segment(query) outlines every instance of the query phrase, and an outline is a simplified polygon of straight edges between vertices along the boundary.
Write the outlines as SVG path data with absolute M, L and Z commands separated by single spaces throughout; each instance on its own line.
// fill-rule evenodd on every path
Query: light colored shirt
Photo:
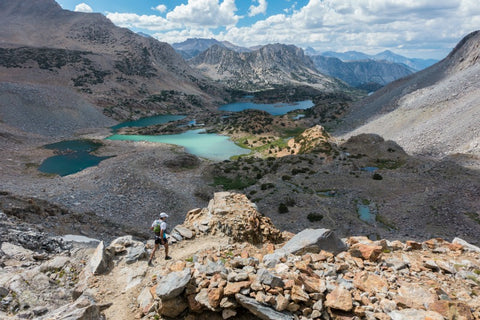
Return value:
M 163 230 L 164 234 L 164 238 L 165 237 L 167 226 L 166 222 L 161 220 L 155 220 L 152 224 L 152 226 L 151 226 L 155 232 L 160 234 L 160 230 Z

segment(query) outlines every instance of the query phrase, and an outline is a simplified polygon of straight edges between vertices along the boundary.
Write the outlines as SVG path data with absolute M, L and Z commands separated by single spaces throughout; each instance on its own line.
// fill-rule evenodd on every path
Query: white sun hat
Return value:
M 160 215 L 160 218 L 168 218 L 169 216 L 164 212 L 163 211 Z

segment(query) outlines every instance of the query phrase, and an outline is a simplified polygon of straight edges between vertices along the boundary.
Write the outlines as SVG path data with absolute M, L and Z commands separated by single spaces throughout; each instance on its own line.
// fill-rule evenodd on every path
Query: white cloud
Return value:
M 177 6 L 163 18 L 155 15 L 142 15 L 119 13 L 110 13 L 106 16 L 115 23 L 121 26 L 147 29 L 156 32 L 155 37 L 166 42 L 178 42 L 190 37 L 202 37 L 228 41 L 243 46 L 250 46 L 277 42 L 297 45 L 303 47 L 311 46 L 320 51 L 334 50 L 339 51 L 356 50 L 368 53 L 376 53 L 388 49 L 410 57 L 424 57 L 443 58 L 465 34 L 480 28 L 480 1 L 476 0 L 311 0 L 301 8 L 292 0 L 289 5 L 296 4 L 282 14 L 268 16 L 251 25 L 239 27 L 237 23 L 242 17 L 238 15 L 234 0 L 188 0 L 187 4 Z M 263 11 L 268 1 L 256 0 L 255 5 L 250 7 L 250 13 Z
M 158 11 L 162 13 L 164 13 L 167 9 L 166 5 L 162 4 L 157 5 L 156 7 L 152 7 L 152 10 L 154 10 Z
M 258 2 L 258 6 L 251 5 L 249 9 L 249 11 L 248 16 L 253 17 L 251 16 L 255 16 L 259 14 L 266 14 L 266 11 L 268 4 L 266 0 L 253 0 L 253 2 Z
M 188 4 L 182 4 L 174 8 L 175 9 L 167 14 L 167 19 L 173 22 L 180 23 L 189 27 L 205 27 L 214 28 L 222 26 L 231 26 L 236 24 L 240 17 L 234 14 L 237 10 L 235 3 L 235 0 L 224 0 L 220 4 L 219 0 L 188 0 Z
M 145 29 L 153 31 L 160 31 L 176 29 L 181 27 L 181 25 L 171 22 L 162 17 L 154 15 L 139 15 L 131 13 L 107 13 L 105 16 L 118 26 L 130 28 L 136 28 Z
M 81 3 L 77 5 L 76 5 L 74 9 L 75 12 L 84 12 L 89 13 L 93 12 L 93 10 L 90 6 L 85 3 Z
M 158 40 L 172 44 L 182 42 L 190 38 L 215 38 L 219 39 L 219 37 L 213 33 L 208 29 L 183 29 L 181 30 L 175 30 L 153 34 L 152 36 Z
M 480 27 L 480 1 L 476 0 L 310 0 L 307 5 L 294 11 L 290 14 L 271 16 L 248 27 L 232 28 L 222 35 L 223 39 L 246 46 L 276 42 L 291 43 L 304 47 L 311 46 L 320 51 L 333 50 L 339 51 L 354 50 L 364 51 L 368 53 L 377 53 L 386 49 L 391 49 L 408 56 L 421 57 L 424 51 L 427 57 L 442 58 L 464 35 Z

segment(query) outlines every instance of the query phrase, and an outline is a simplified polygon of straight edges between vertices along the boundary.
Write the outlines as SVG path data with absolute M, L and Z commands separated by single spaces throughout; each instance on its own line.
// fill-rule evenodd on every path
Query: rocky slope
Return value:
M 326 57 L 319 55 L 310 57 L 319 71 L 325 74 L 339 79 L 354 87 L 363 88 L 371 87 L 375 90 L 395 80 L 409 75 L 413 73 L 413 70 L 402 64 L 385 61 L 366 60 L 358 61 L 352 61 L 344 62 L 337 58 L 331 57 Z
M 170 234 L 172 260 L 156 259 L 154 267 L 147 267 L 147 256 L 152 247 L 152 241 L 145 242 L 136 240 L 129 236 L 120 237 L 107 244 L 98 240 L 90 243 L 69 243 L 44 233 L 42 243 L 49 243 L 46 247 L 29 248 L 21 239 L 25 232 L 11 232 L 8 239 L 2 231 L 0 257 L 0 296 L 2 300 L 0 315 L 3 319 L 188 319 L 399 319 L 473 320 L 480 318 L 480 304 L 477 298 L 480 288 L 480 249 L 459 238 L 448 241 L 438 238 L 422 242 L 390 240 L 372 241 L 362 236 L 339 239 L 331 229 L 307 229 L 297 234 L 281 233 L 241 194 L 218 193 L 206 208 L 192 210 L 183 225 L 176 226 Z M 0 231 L 27 228 L 29 237 L 40 235 L 37 225 L 30 225 L 8 214 L 1 213 Z
M 211 170 L 216 190 L 237 190 L 247 195 L 265 215 L 271 218 L 281 228 L 294 232 L 320 225 L 337 230 L 338 235 L 361 234 L 371 237 L 425 240 L 431 237 L 449 238 L 456 235 L 477 244 L 480 227 L 478 195 L 480 194 L 478 159 L 472 158 L 453 157 L 435 161 L 409 156 L 396 142 L 383 140 L 380 136 L 364 134 L 350 138 L 347 142 L 338 145 L 331 139 L 319 139 L 316 153 L 291 155 L 280 158 L 246 159 L 215 164 Z
M 408 153 L 428 155 L 438 157 L 456 153 L 480 154 L 480 116 L 480 89 L 479 85 L 480 69 L 480 48 L 478 44 L 480 40 L 480 32 L 476 31 L 465 37 L 445 59 L 427 69 L 405 78 L 393 82 L 357 104 L 346 118 L 339 132 L 349 131 L 343 138 L 362 133 L 377 133 L 385 138 L 397 141 Z
M 315 67 L 313 63 L 308 57 L 304 55 L 303 50 L 292 45 L 273 44 L 264 46 L 257 50 L 250 52 L 237 52 L 217 45 L 210 48 L 189 61 L 190 65 L 195 67 L 214 80 L 225 83 L 232 88 L 250 91 L 257 91 L 263 89 L 269 89 L 276 86 L 289 85 L 306 85 L 327 91 L 332 91 L 337 90 L 343 87 L 341 83 L 334 79 L 321 74 Z
M 64 10 L 52 0 L 35 0 L 24 2 L 5 0 L 0 3 L 0 18 L 3 22 L 0 27 L 0 82 L 34 85 L 40 84 L 67 88 L 76 91 L 85 99 L 97 106 L 104 108 L 104 113 L 119 119 L 157 113 L 177 113 L 189 111 L 208 105 L 224 93 L 190 68 L 171 46 L 151 38 L 143 37 L 126 29 L 117 27 L 101 14 L 72 12 Z

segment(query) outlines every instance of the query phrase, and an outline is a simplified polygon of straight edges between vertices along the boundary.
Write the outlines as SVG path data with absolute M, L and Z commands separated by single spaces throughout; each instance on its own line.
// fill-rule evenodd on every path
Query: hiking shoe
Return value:
M 149 260 L 148 262 L 148 266 L 152 267 L 153 265 L 152 260 Z
M 171 256 L 167 256 L 166 255 L 165 260 L 169 260 L 173 258 L 169 257 Z

